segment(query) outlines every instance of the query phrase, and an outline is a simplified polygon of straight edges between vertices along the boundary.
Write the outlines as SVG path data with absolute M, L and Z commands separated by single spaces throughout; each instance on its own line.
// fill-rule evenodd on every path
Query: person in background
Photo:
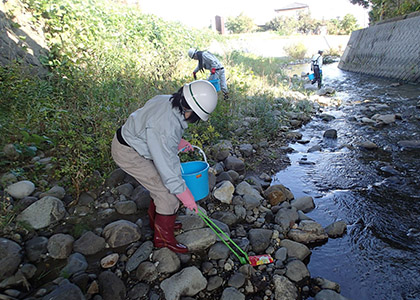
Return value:
M 225 101 L 229 98 L 225 75 L 225 71 L 223 66 L 217 58 L 213 54 L 208 51 L 200 51 L 195 48 L 190 48 L 188 51 L 189 58 L 193 59 L 198 60 L 198 66 L 194 69 L 193 74 L 195 80 L 197 78 L 195 74 L 199 71 L 203 72 L 205 68 L 206 69 L 212 72 L 213 71 L 216 76 L 220 79 L 220 86 L 224 96 Z
M 322 75 L 323 55 L 323 50 L 319 50 L 318 53 L 313 56 L 311 60 L 311 69 L 314 73 L 314 79 L 312 80 L 312 84 L 318 82 L 318 88 L 321 88 L 322 84 Z
M 193 151 L 192 145 L 181 137 L 187 128 L 189 123 L 195 123 L 200 120 L 207 121 L 217 104 L 217 91 L 210 82 L 203 80 L 198 80 L 184 85 L 173 95 L 158 95 L 147 101 L 144 106 L 130 114 L 124 125 L 117 130 L 112 142 L 111 151 L 113 159 L 120 168 L 133 177 L 144 187 L 149 191 L 152 199 L 148 211 L 151 226 L 154 230 L 154 246 L 158 248 L 167 247 L 171 250 L 178 253 L 187 253 L 188 249 L 185 245 L 178 243 L 174 235 L 174 229 L 183 226 L 179 223 L 175 223 L 180 200 L 189 210 L 197 212 L 197 206 L 193 196 L 182 177 L 180 161 L 178 151 Z

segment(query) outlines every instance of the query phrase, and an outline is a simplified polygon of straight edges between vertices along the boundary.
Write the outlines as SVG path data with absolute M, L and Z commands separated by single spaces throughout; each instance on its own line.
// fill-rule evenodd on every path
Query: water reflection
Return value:
M 420 86 L 393 84 L 393 81 L 340 71 L 335 64 L 324 67 L 324 84 L 336 89 L 335 97 L 341 99 L 343 104 L 338 108 L 325 108 L 325 112 L 336 117 L 332 121 L 326 122 L 320 119 L 315 119 L 302 128 L 303 139 L 310 142 L 306 144 L 295 144 L 289 145 L 297 151 L 290 155 L 291 166 L 275 175 L 273 184 L 280 183 L 290 188 L 296 197 L 307 195 L 314 197 L 316 209 L 308 215 L 325 227 L 335 221 L 342 219 L 349 224 L 347 233 L 343 238 L 331 239 L 324 245 L 313 248 L 310 262 L 308 266 L 312 277 L 320 276 L 341 284 L 341 295 L 353 299 L 420 299 L 420 285 L 418 281 L 420 274 L 420 182 L 420 154 L 415 151 L 401 151 L 397 141 L 419 139 L 420 129 L 419 112 L 416 106 L 420 92 Z M 384 126 L 366 125 L 356 121 L 361 115 L 370 117 L 376 113 L 400 115 L 400 119 L 392 124 Z M 323 140 L 324 131 L 331 128 L 337 129 L 338 139 L 333 141 Z M 364 150 L 356 145 L 363 141 L 371 141 L 378 145 L 379 149 L 372 151 Z M 321 151 L 308 153 L 308 149 L 316 145 L 321 145 Z M 312 162 L 314 164 L 300 164 L 301 159 Z

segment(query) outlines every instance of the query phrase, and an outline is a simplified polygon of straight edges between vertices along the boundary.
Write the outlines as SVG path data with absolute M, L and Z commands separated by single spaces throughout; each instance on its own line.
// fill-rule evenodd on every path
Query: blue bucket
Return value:
M 187 162 L 181 163 L 181 171 L 182 177 L 186 183 L 191 192 L 194 197 L 195 201 L 198 201 L 208 196 L 209 192 L 209 186 L 208 173 L 209 165 L 207 162 L 204 152 L 197 146 L 192 147 L 199 149 L 201 153 L 204 157 L 205 161 L 197 161 Z
M 216 78 L 218 79 L 209 80 L 210 84 L 211 82 L 215 88 L 217 92 L 221 90 L 220 83 L 220 79 Z
M 311 81 L 314 80 L 315 76 L 314 73 L 310 73 L 312 74 L 308 74 L 309 81 L 310 79 Z

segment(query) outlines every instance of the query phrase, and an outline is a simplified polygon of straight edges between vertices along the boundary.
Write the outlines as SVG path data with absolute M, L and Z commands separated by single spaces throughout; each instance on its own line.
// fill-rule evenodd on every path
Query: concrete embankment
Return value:
M 344 70 L 376 76 L 389 78 L 416 83 L 420 83 L 420 12 L 416 12 L 402 17 L 392 19 L 385 22 L 378 23 L 370 27 L 353 32 L 351 36 L 345 51 L 342 56 L 338 67 Z

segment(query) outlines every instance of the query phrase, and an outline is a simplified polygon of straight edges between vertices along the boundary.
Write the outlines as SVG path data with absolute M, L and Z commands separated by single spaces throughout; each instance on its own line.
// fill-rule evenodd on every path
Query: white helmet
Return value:
M 183 88 L 183 94 L 187 102 L 190 107 L 203 121 L 207 121 L 210 115 L 216 107 L 217 103 L 217 92 L 215 88 L 209 81 L 203 80 L 197 80 L 187 84 L 185 84 Z
M 194 48 L 190 48 L 188 51 L 188 54 L 191 59 L 192 59 L 198 50 L 199 49 Z

